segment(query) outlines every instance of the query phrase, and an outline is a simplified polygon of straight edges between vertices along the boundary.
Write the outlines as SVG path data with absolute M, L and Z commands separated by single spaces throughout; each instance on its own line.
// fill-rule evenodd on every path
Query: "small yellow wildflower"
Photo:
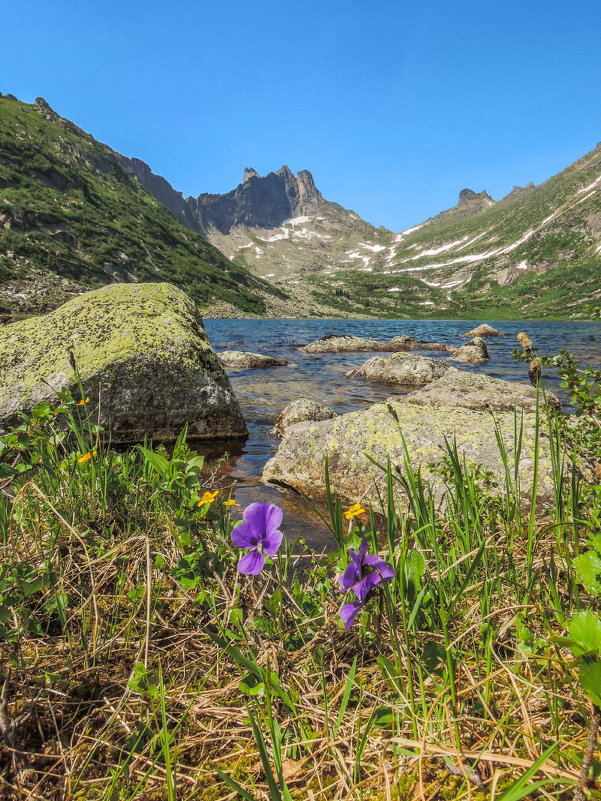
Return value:
M 219 490 L 212 492 L 205 492 L 197 506 L 202 506 L 206 504 L 210 504 L 214 502 L 215 499 L 219 493 Z
M 241 504 L 238 504 L 234 499 L 230 499 L 224 502 L 224 506 L 229 507 L 234 506 L 238 506 Z
M 345 519 L 349 520 L 367 511 L 362 507 L 360 503 L 356 503 L 344 512 Z
M 91 459 L 96 457 L 97 456 L 97 452 L 95 449 L 92 453 L 88 452 L 77 459 L 78 463 L 82 464 L 87 462 Z
M 88 403 L 89 403 L 90 399 L 91 398 L 87 397 L 86 398 L 79 401 L 76 405 L 79 406 L 83 406 Z

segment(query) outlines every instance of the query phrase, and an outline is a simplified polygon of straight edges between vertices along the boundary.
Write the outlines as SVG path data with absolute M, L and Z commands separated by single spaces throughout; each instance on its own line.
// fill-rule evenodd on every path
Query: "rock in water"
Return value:
M 298 349 L 310 353 L 334 353 L 371 351 L 398 352 L 414 350 L 420 345 L 415 338 L 404 335 L 397 336 L 388 341 L 383 341 L 351 335 L 328 335 Z
M 400 402 L 374 405 L 365 410 L 349 413 L 328 421 L 301 423 L 287 430 L 275 456 L 266 464 L 263 475 L 265 479 L 293 487 L 311 497 L 320 498 L 325 495 L 325 460 L 327 456 L 332 489 L 350 503 L 358 502 L 367 493 L 364 501 L 378 503 L 378 492 L 372 482 L 378 481 L 377 490 L 385 493 L 385 474 L 372 463 L 369 456 L 384 466 L 389 455 L 394 469 L 398 466 L 404 472 L 405 444 L 410 463 L 416 471 L 420 467 L 423 480 L 431 486 L 437 502 L 442 502 L 445 492 L 444 480 L 428 465 L 440 463 L 445 455 L 446 442 L 456 441 L 459 457 L 490 472 L 498 485 L 496 492 L 502 493 L 505 482 L 505 470 L 495 434 L 495 425 L 490 412 L 448 407 L 430 408 L 419 407 Z M 535 415 L 525 411 L 522 445 L 518 467 L 522 495 L 525 504 L 529 504 L 534 475 L 534 445 Z M 553 499 L 552 469 L 548 437 L 541 426 L 538 477 L 538 496 L 542 502 Z M 512 464 L 515 416 L 512 411 L 494 415 Z M 405 500 L 401 483 L 393 481 L 396 500 Z
M 404 403 L 428 406 L 457 406 L 478 410 L 492 409 L 499 411 L 511 411 L 517 408 L 526 411 L 535 411 L 537 402 L 537 391 L 528 384 L 499 379 L 469 371 L 452 369 L 440 378 L 424 387 L 402 397 Z M 547 390 L 546 398 L 550 407 L 560 410 L 561 404 L 554 394 Z M 541 391 L 539 401 L 541 408 L 544 402 Z
M 403 386 L 414 387 L 422 386 L 438 379 L 453 368 L 445 362 L 411 353 L 396 353 L 389 356 L 377 356 L 370 359 L 358 368 L 350 371 L 345 375 L 352 377 L 363 377 L 368 380 L 399 384 Z
M 495 329 L 491 326 L 487 324 L 481 324 L 465 334 L 459 336 L 466 337 L 484 337 L 482 338 L 491 337 L 504 337 L 504 334 Z
M 277 434 L 281 437 L 290 426 L 309 421 L 319 421 L 331 419 L 336 417 L 336 413 L 326 404 L 306 399 L 300 399 L 290 403 L 285 407 L 276 420 L 274 427 Z
M 275 366 L 283 366 L 288 365 L 289 361 L 265 355 L 248 352 L 234 351 L 225 351 L 217 355 L 226 368 L 235 369 L 263 369 Z
M 485 340 L 480 337 L 475 337 L 452 353 L 451 359 L 455 361 L 471 364 L 482 364 L 490 359 L 487 346 Z
M 100 389 L 100 422 L 106 426 L 110 419 L 113 443 L 141 442 L 145 437 L 164 442 L 174 441 L 186 424 L 190 439 L 232 438 L 246 435 L 246 427 L 237 401 L 223 367 L 210 346 L 201 317 L 193 301 L 171 284 L 112 284 L 73 299 L 49 314 L 15 323 L 0 329 L 0 431 L 17 423 L 19 411 L 29 412 L 37 402 L 56 403 L 56 391 L 69 388 L 77 398 L 79 392 L 68 352 L 73 354 L 95 420 Z

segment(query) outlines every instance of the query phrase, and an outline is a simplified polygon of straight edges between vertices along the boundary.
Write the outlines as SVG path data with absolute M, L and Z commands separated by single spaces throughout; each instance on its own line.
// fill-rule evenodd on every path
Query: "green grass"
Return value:
M 498 439 L 506 475 L 500 487 L 478 466 L 465 463 L 450 441 L 439 473 L 447 488 L 446 507 L 438 509 L 418 469 L 407 461 L 400 472 L 381 464 L 386 483 L 378 506 L 346 522 L 342 512 L 349 501 L 331 495 L 323 513 L 332 530 L 331 553 L 320 558 L 302 543 L 284 545 L 276 562 L 253 579 L 236 573 L 238 553 L 231 543 L 230 489 L 187 447 L 184 432 L 170 453 L 147 445 L 118 452 L 110 447 L 110 435 L 95 426 L 92 403 L 78 406 L 64 393 L 56 410 L 44 404 L 0 443 L 0 714 L 3 793 L 35 799 L 224 799 L 231 791 L 246 799 L 402 799 L 413 797 L 515 801 L 523 797 L 570 798 L 580 770 L 591 706 L 579 688 L 577 668 L 560 640 L 573 613 L 600 603 L 576 583 L 572 565 L 590 533 L 597 533 L 601 510 L 601 485 L 581 481 L 561 425 L 541 407 L 540 426 L 548 427 L 554 445 L 556 505 L 541 512 L 534 491 L 520 485 L 520 420 L 512 443 Z M 364 536 L 394 568 L 397 576 L 373 596 L 348 633 L 339 624 L 341 598 L 335 580 Z M 205 491 L 220 489 L 213 503 L 201 502 Z M 397 505 L 395 488 L 403 490 L 406 503 Z

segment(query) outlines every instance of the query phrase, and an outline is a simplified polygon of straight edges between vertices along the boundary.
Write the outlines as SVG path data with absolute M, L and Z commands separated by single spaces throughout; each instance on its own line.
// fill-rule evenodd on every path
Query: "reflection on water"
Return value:
M 284 527 L 288 536 L 302 535 L 315 547 L 327 546 L 329 539 L 327 529 L 316 514 L 295 494 L 261 482 L 263 466 L 277 449 L 279 441 L 273 432 L 273 423 L 285 405 L 299 398 L 308 398 L 329 404 L 338 414 L 359 409 L 401 393 L 391 385 L 346 378 L 345 373 L 371 357 L 372 353 L 312 354 L 300 352 L 297 348 L 327 334 L 349 334 L 385 340 L 401 334 L 412 336 L 420 340 L 441 342 L 457 346 L 467 341 L 458 337 L 480 323 L 460 321 L 351 320 L 231 320 L 207 319 L 204 324 L 215 351 L 232 350 L 253 351 L 289 360 L 290 365 L 262 370 L 227 370 L 248 426 L 249 436 L 246 442 L 219 444 L 203 451 L 214 458 L 228 451 L 230 457 L 219 471 L 236 483 L 235 498 L 243 507 L 256 500 L 278 503 L 285 511 Z M 505 334 L 505 339 L 487 339 L 491 361 L 476 368 L 453 363 L 461 369 L 474 370 L 508 380 L 527 381 L 527 366 L 512 358 L 511 351 L 517 346 L 516 333 L 525 331 L 542 354 L 552 354 L 562 347 L 574 353 L 580 362 L 601 366 L 601 323 L 597 322 L 499 322 L 494 326 Z M 546 374 L 546 385 L 559 395 L 563 394 L 556 378 Z M 448 354 L 423 352 L 427 356 L 446 359 Z

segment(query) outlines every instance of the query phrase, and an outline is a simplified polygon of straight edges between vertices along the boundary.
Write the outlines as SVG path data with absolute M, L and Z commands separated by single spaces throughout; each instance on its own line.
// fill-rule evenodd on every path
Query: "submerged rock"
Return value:
M 442 502 L 445 492 L 444 482 L 430 464 L 438 464 L 444 459 L 446 442 L 455 439 L 459 456 L 472 465 L 478 465 L 491 473 L 498 486 L 497 492 L 503 493 L 505 473 L 490 412 L 453 407 L 424 408 L 400 402 L 377 404 L 365 410 L 349 413 L 327 421 L 300 424 L 287 431 L 276 454 L 265 466 L 263 476 L 267 480 L 292 487 L 311 497 L 320 498 L 325 495 L 325 460 L 327 456 L 332 489 L 351 504 L 366 496 L 364 501 L 378 503 L 378 495 L 374 481 L 381 493 L 385 488 L 385 476 L 369 457 L 384 465 L 389 455 L 393 466 L 404 472 L 405 446 L 413 469 L 421 468 L 422 479 L 431 486 L 437 502 Z M 526 411 L 518 470 L 523 501 L 528 504 L 534 476 L 535 415 Z M 538 498 L 542 501 L 553 500 L 553 485 L 548 437 L 542 430 L 540 434 Z M 514 435 L 514 412 L 503 412 L 495 417 L 512 463 Z M 402 502 L 405 498 L 402 485 L 395 481 L 393 485 L 396 499 Z
M 455 361 L 471 364 L 480 364 L 490 360 L 487 346 L 485 340 L 480 337 L 475 337 L 464 345 L 455 350 L 450 358 Z
M 299 423 L 310 421 L 321 421 L 335 418 L 336 414 L 329 405 L 306 399 L 300 399 L 290 403 L 285 407 L 276 420 L 274 427 L 277 434 L 282 437 L 288 428 Z
M 234 351 L 224 351 L 218 355 L 220 360 L 227 368 L 234 369 L 263 369 L 275 366 L 284 366 L 289 364 L 288 360 L 279 359 L 270 356 L 248 352 Z
M 456 349 L 454 346 L 443 343 L 434 342 L 434 343 L 420 341 L 415 349 L 418 350 L 425 350 L 443 352 L 452 352 Z
M 464 337 L 484 337 L 482 338 L 491 337 L 505 337 L 502 333 L 487 324 L 481 324 L 470 331 L 459 336 Z
M 477 410 L 493 409 L 500 411 L 511 411 L 515 409 L 534 412 L 537 402 L 536 388 L 528 384 L 503 380 L 472 372 L 452 369 L 440 378 L 424 387 L 402 397 L 404 403 L 426 406 L 462 407 Z M 553 393 L 546 392 L 547 403 L 553 408 L 559 409 L 561 404 Z M 539 404 L 543 407 L 543 397 L 541 392 Z
M 165 442 L 173 441 L 187 424 L 189 439 L 229 438 L 245 436 L 246 428 L 239 406 L 223 367 L 209 344 L 201 316 L 192 300 L 171 284 L 112 284 L 72 299 L 48 315 L 13 323 L 0 329 L 0 431 L 17 423 L 19 411 L 29 412 L 37 402 L 56 403 L 56 391 L 70 389 L 79 398 L 79 388 L 70 361 L 70 352 L 74 358 L 94 419 L 97 415 L 96 405 L 100 394 L 100 423 L 106 427 L 110 419 L 113 443 L 140 442 L 146 437 Z
M 379 356 L 373 357 L 357 368 L 345 374 L 350 377 L 363 377 L 368 380 L 397 384 L 412 387 L 422 386 L 436 380 L 449 371 L 455 369 L 443 361 L 422 356 L 412 353 L 396 353 L 389 356 Z

